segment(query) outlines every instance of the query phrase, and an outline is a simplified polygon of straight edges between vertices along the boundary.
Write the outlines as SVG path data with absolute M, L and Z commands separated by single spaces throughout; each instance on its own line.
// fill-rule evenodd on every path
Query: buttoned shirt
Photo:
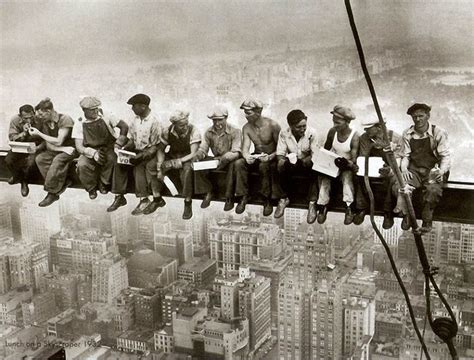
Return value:
M 422 135 L 416 132 L 413 125 L 404 131 L 402 137 L 402 144 L 401 153 L 403 158 L 410 158 L 411 151 L 410 140 L 413 139 L 421 139 L 430 138 L 430 144 L 433 154 L 440 162 L 440 170 L 444 173 L 450 170 L 450 151 L 447 132 L 443 129 L 436 125 L 432 125 L 428 122 L 428 128 Z
M 41 131 L 42 129 L 42 121 L 38 118 L 36 116 L 32 118 L 31 122 L 25 121 L 20 115 L 16 115 L 11 118 L 9 128 L 8 136 L 10 141 L 34 142 L 41 142 L 41 139 L 37 137 L 33 138 L 29 133 L 19 139 L 19 135 L 24 132 L 24 125 L 28 123 L 33 127 L 34 127 Z
M 303 136 L 297 141 L 292 132 L 290 127 L 284 130 L 282 129 L 279 134 L 276 153 L 277 156 L 285 156 L 290 153 L 296 153 L 298 159 L 302 159 L 306 157 L 311 154 L 312 150 L 319 146 L 319 141 L 317 137 L 316 131 L 312 128 L 308 127 L 305 132 Z
M 222 133 L 218 134 L 212 125 L 204 134 L 203 140 L 200 145 L 199 152 L 200 157 L 203 158 L 208 154 L 209 149 L 211 149 L 213 155 L 217 157 L 217 156 L 221 156 L 228 152 L 241 152 L 241 131 L 230 124 L 227 124 L 225 129 Z
M 83 139 L 83 125 L 81 124 L 94 122 L 100 119 L 103 119 L 110 133 L 113 137 L 118 138 L 114 128 L 116 127 L 120 120 L 111 114 L 107 114 L 101 115 L 100 113 L 97 119 L 92 120 L 85 118 L 79 118 L 74 124 L 71 137 L 75 139 Z
M 136 150 L 143 150 L 151 146 L 157 145 L 160 143 L 163 130 L 162 124 L 159 118 L 151 112 L 146 118 L 142 119 L 137 115 L 133 117 L 129 123 L 128 137 L 134 142 Z

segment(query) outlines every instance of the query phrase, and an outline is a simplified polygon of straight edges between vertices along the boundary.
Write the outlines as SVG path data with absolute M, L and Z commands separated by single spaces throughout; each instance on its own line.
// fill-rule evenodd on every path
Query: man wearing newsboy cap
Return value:
M 84 114 L 84 119 L 80 118 L 75 123 L 72 132 L 72 137 L 75 141 L 76 148 L 80 155 L 77 165 L 77 170 L 79 178 L 84 188 L 89 194 L 90 199 L 96 199 L 98 190 L 103 194 L 107 193 L 111 183 L 113 170 L 116 159 L 114 148 L 115 143 L 120 148 L 126 145 L 127 141 L 128 125 L 122 120 L 120 120 L 109 114 L 105 115 L 101 108 L 101 101 L 95 97 L 88 96 L 83 98 L 79 103 Z M 117 138 L 114 128 L 120 129 L 120 134 Z
M 150 97 L 144 94 L 136 94 L 129 99 L 126 103 L 132 106 L 132 110 L 135 115 L 129 122 L 128 141 L 122 148 L 124 150 L 135 152 L 136 156 L 131 158 L 130 162 L 133 166 L 133 172 L 135 183 L 135 194 L 141 200 L 132 213 L 132 215 L 148 214 L 165 205 L 164 199 L 160 196 L 158 188 L 158 181 L 156 177 L 156 158 L 157 148 L 161 141 L 162 125 L 158 116 L 150 109 Z M 116 194 L 114 202 L 107 210 L 109 212 L 114 211 L 118 208 L 127 204 L 124 194 L 127 192 L 129 165 L 116 163 L 114 169 L 112 187 L 112 193 Z M 151 191 L 154 200 L 150 202 L 149 197 Z
M 194 161 L 218 159 L 219 163 L 218 169 L 226 171 L 226 183 L 224 212 L 232 209 L 234 205 L 233 201 L 235 180 L 235 160 L 240 157 L 241 149 L 241 131 L 226 121 L 228 118 L 228 110 L 222 106 L 217 106 L 206 116 L 213 121 L 213 125 L 206 130 L 198 151 L 193 159 Z M 206 194 L 201 206 L 203 208 L 207 208 L 217 191 L 216 184 L 211 181 L 208 171 L 197 171 L 195 174 L 195 192 L 198 194 Z M 208 156 L 209 149 L 211 150 L 213 157 Z
M 429 122 L 430 117 L 431 107 L 424 103 L 415 103 L 408 108 L 407 114 L 411 116 L 414 124 L 404 131 L 402 135 L 401 164 L 400 168 L 404 179 L 407 184 L 417 189 L 421 188 L 423 192 L 422 225 L 421 232 L 429 232 L 432 228 L 432 224 L 433 212 L 442 195 L 443 184 L 446 182 L 449 175 L 450 163 L 450 149 L 448 141 L 447 132 L 439 126 Z M 411 225 L 409 222 L 408 212 L 404 200 L 398 192 L 398 183 L 395 182 L 393 192 L 399 196 L 400 209 L 403 215 L 402 228 L 407 231 Z

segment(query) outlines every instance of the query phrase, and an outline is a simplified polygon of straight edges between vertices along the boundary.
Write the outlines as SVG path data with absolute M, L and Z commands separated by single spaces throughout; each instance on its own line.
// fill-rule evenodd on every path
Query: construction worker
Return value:
M 416 103 L 408 108 L 407 114 L 411 116 L 414 124 L 404 131 L 402 135 L 401 162 L 400 167 L 404 181 L 410 186 L 416 189 L 421 188 L 423 192 L 422 225 L 421 232 L 429 232 L 432 228 L 433 211 L 441 198 L 443 184 L 448 180 L 450 165 L 450 148 L 448 142 L 447 132 L 439 126 L 429 123 L 431 107 L 423 103 Z M 409 219 L 406 205 L 398 191 L 398 183 L 394 182 L 393 190 L 394 194 L 398 194 L 399 198 L 400 209 L 403 215 L 402 226 L 403 230 L 408 230 L 411 225 Z
M 114 150 L 114 144 L 117 144 L 121 149 L 128 141 L 127 135 L 128 131 L 128 126 L 123 120 L 119 120 L 111 115 L 104 115 L 101 107 L 101 101 L 95 97 L 85 97 L 79 102 L 84 114 L 84 119 L 80 118 L 74 125 L 72 132 L 72 138 L 75 139 L 76 150 L 81 154 L 78 160 L 77 167 L 78 176 L 85 189 L 89 194 L 89 199 L 96 199 L 98 190 L 103 194 L 107 193 L 111 182 L 114 165 L 117 157 Z M 117 138 L 114 129 L 116 127 L 120 129 L 120 134 Z
M 350 128 L 350 122 L 356 118 L 350 108 L 338 105 L 336 105 L 331 113 L 333 116 L 332 120 L 334 125 L 328 132 L 324 148 L 335 153 L 340 156 L 335 161 L 336 166 L 340 169 L 340 173 L 338 177 L 342 183 L 343 189 L 343 200 L 346 204 L 344 224 L 347 225 L 351 224 L 353 220 L 353 215 L 352 204 L 354 200 L 354 192 L 353 173 L 358 171 L 356 161 L 359 145 L 359 136 L 356 131 Z M 328 176 L 320 174 L 319 179 L 320 187 L 318 201 L 318 211 L 317 220 L 319 224 L 324 223 L 327 217 L 328 205 L 330 200 L 331 180 Z
M 199 132 L 193 125 L 189 123 L 189 117 L 190 113 L 188 111 L 176 110 L 170 117 L 171 125 L 163 131 L 162 138 L 162 143 L 158 150 L 157 159 L 157 175 L 160 182 L 160 192 L 164 187 L 163 180 L 165 175 L 169 177 L 173 183 L 181 182 L 182 188 L 181 195 L 185 198 L 182 218 L 186 220 L 190 219 L 193 215 L 192 211 L 193 181 L 193 170 L 191 165 L 192 161 L 198 150 L 201 142 L 201 136 Z M 165 147 L 169 145 L 169 150 L 165 155 Z
M 39 204 L 40 207 L 45 207 L 50 205 L 59 199 L 60 194 L 70 185 L 71 181 L 67 179 L 68 171 L 72 160 L 77 157 L 77 153 L 74 147 L 74 143 L 71 134 L 74 122 L 70 116 L 56 112 L 50 99 L 45 97 L 35 108 L 43 121 L 42 132 L 34 127 L 30 127 L 28 131 L 33 136 L 38 136 L 44 140 L 46 144 L 46 150 L 40 153 L 36 158 L 36 163 L 44 179 L 44 190 L 48 192 L 46 196 Z
M 199 148 L 192 161 L 219 159 L 219 164 L 217 170 L 222 170 L 226 171 L 226 186 L 224 211 L 232 210 L 234 206 L 233 200 L 235 180 L 235 161 L 240 157 L 241 151 L 241 131 L 227 122 L 228 114 L 228 110 L 222 106 L 217 106 L 207 117 L 212 120 L 213 124 L 205 133 Z M 207 194 L 201 204 L 201 208 L 207 208 L 216 192 L 216 185 L 209 180 L 209 171 L 195 171 L 195 192 L 198 194 Z M 210 149 L 214 157 L 207 157 L 209 149 Z
M 130 159 L 130 165 L 115 163 L 114 167 L 112 185 L 112 193 L 116 194 L 114 201 L 106 211 L 111 212 L 127 204 L 124 194 L 127 192 L 129 170 L 133 169 L 133 173 L 135 185 L 135 194 L 140 200 L 138 204 L 132 212 L 132 215 L 148 214 L 165 205 L 164 199 L 159 195 L 158 186 L 158 181 L 156 177 L 156 155 L 158 146 L 161 140 L 162 125 L 157 115 L 153 113 L 149 105 L 151 101 L 150 97 L 142 93 L 132 96 L 126 103 L 131 105 L 133 113 L 135 114 L 129 122 L 128 137 L 128 142 L 122 149 L 136 153 L 136 156 Z M 153 201 L 149 202 L 150 189 L 153 195 Z
M 258 170 L 260 177 L 260 193 L 264 198 L 264 203 L 263 216 L 269 216 L 273 212 L 272 199 L 279 199 L 281 196 L 281 189 L 277 180 L 278 175 L 277 171 L 276 152 L 278 137 L 281 127 L 277 122 L 262 115 L 263 104 L 259 101 L 255 99 L 249 98 L 242 103 L 240 107 L 244 112 L 247 122 L 243 127 L 242 132 L 243 139 L 242 146 L 242 154 L 243 158 L 236 160 L 235 166 L 236 176 L 236 196 L 241 197 L 236 209 L 236 213 L 240 214 L 244 212 L 249 199 L 248 174 L 249 170 L 253 169 Z M 249 146 L 253 143 L 256 151 L 251 155 Z
M 312 155 L 312 149 L 317 146 L 318 140 L 316 132 L 313 128 L 307 126 L 307 117 L 301 110 L 297 109 L 289 112 L 287 116 L 288 128 L 280 131 L 278 141 L 276 153 L 277 159 L 277 168 L 282 189 L 282 195 L 274 215 L 275 219 L 283 216 L 285 208 L 289 205 L 290 201 L 287 194 L 291 183 L 290 179 L 292 175 L 301 175 L 307 178 L 310 183 L 308 194 L 309 205 L 308 209 L 307 222 L 311 224 L 316 220 L 317 213 L 316 204 L 318 196 L 317 177 L 317 173 L 311 169 L 313 164 L 311 159 Z
M 383 188 L 385 189 L 384 210 L 384 218 L 382 226 L 385 230 L 392 227 L 394 223 L 394 216 L 393 212 L 395 200 L 392 194 L 392 181 L 396 179 L 392 176 L 392 172 L 387 159 L 387 150 L 392 150 L 399 163 L 400 159 L 400 146 L 401 136 L 390 129 L 387 131 L 388 139 L 391 144 L 387 147 L 383 140 L 383 133 L 382 128 L 378 119 L 375 118 L 362 121 L 362 125 L 364 129 L 364 133 L 359 137 L 359 150 L 358 157 L 382 158 L 384 162 L 383 167 L 379 169 L 379 173 L 383 180 Z M 355 181 L 356 199 L 356 211 L 353 221 L 354 225 L 359 225 L 363 223 L 366 214 L 369 208 L 368 195 L 364 183 L 364 177 L 356 177 Z
M 31 126 L 37 129 L 42 129 L 42 122 L 40 118 L 36 116 L 33 106 L 27 104 L 20 107 L 17 115 L 13 116 L 10 122 L 8 137 L 10 141 L 19 142 L 34 142 L 36 145 L 36 152 L 32 154 L 18 153 L 10 150 L 5 158 L 5 162 L 12 176 L 7 182 L 11 185 L 21 182 L 21 193 L 23 197 L 28 196 L 29 192 L 28 182 L 34 177 L 37 171 L 37 167 L 35 161 L 37 154 L 44 148 L 44 144 L 39 136 L 31 136 L 28 130 Z

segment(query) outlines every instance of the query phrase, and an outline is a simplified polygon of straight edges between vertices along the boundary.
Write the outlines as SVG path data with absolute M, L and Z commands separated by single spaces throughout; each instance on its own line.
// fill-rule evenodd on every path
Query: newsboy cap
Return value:
M 150 103 L 150 97 L 144 94 L 140 94 L 142 93 L 132 96 L 127 102 L 127 104 L 131 105 L 138 104 L 143 104 L 148 106 Z
M 240 109 L 246 110 L 261 109 L 263 108 L 263 103 L 260 101 L 253 98 L 248 98 L 241 104 Z
M 190 113 L 187 111 L 179 110 L 175 110 L 171 115 L 169 121 L 174 124 L 175 123 L 182 120 L 188 120 Z
M 228 109 L 223 106 L 217 106 L 206 116 L 210 119 L 214 119 L 218 120 L 220 119 L 224 119 L 228 117 Z
M 365 119 L 361 121 L 361 126 L 366 129 L 370 128 L 376 125 L 380 124 L 380 123 L 378 119 L 373 117 L 371 118 Z M 386 122 L 384 118 L 384 123 Z
M 101 101 L 97 98 L 88 96 L 90 97 L 85 97 L 80 101 L 79 105 L 80 105 L 82 109 L 93 109 L 97 108 L 101 105 Z
M 350 108 L 339 105 L 336 105 L 333 110 L 330 113 L 340 118 L 350 121 L 355 119 L 356 117 L 355 115 Z
M 292 126 L 298 124 L 301 120 L 306 119 L 307 119 L 307 117 L 304 113 L 304 112 L 298 109 L 297 109 L 290 111 L 287 116 L 287 121 L 290 126 Z
M 409 107 L 407 111 L 408 116 L 409 115 L 412 115 L 413 112 L 417 110 L 423 110 L 427 112 L 430 112 L 431 108 L 430 106 L 424 103 L 415 103 Z

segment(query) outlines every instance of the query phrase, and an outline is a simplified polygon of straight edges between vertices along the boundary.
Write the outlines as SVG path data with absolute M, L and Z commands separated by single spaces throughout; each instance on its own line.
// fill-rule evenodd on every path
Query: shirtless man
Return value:
M 260 101 L 253 99 L 246 99 L 239 108 L 243 109 L 248 123 L 243 126 L 242 133 L 243 137 L 242 146 L 242 158 L 237 160 L 235 164 L 236 174 L 236 196 L 241 197 L 236 209 L 236 213 L 240 214 L 244 212 L 248 199 L 248 175 L 249 169 L 258 169 L 261 178 L 260 193 L 265 199 L 263 214 L 265 216 L 270 216 L 273 210 L 271 199 L 279 199 L 281 191 L 277 180 L 276 182 L 277 173 L 276 150 L 279 133 L 281 129 L 277 122 L 261 115 L 263 106 Z M 253 154 L 250 153 L 250 144 L 253 143 L 255 150 Z

